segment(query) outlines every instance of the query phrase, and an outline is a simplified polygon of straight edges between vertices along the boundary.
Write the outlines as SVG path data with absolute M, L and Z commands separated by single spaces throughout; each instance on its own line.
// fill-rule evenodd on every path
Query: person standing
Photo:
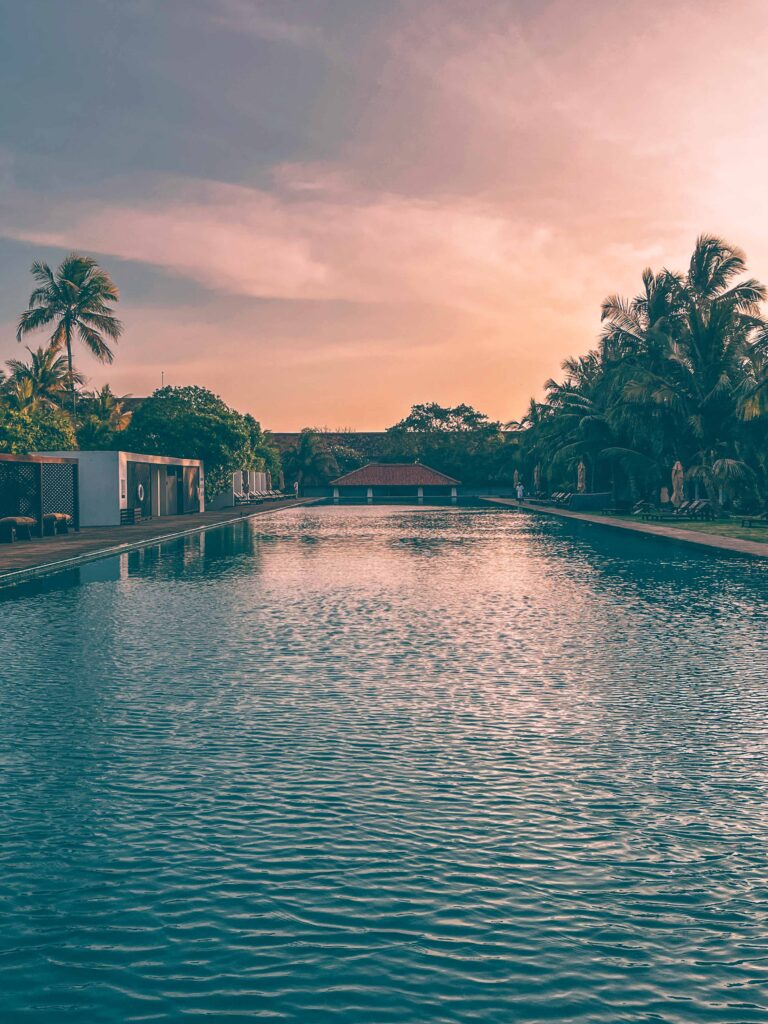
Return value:
M 524 487 L 522 483 L 523 482 L 519 482 L 516 489 L 517 497 L 518 502 L 522 502 L 524 497 Z

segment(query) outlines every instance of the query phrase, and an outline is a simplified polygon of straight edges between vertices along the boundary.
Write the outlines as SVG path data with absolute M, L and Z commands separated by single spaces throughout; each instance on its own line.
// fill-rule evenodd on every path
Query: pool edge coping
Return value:
M 48 562 L 18 570 L 0 574 L 0 589 L 8 588 L 42 576 L 53 575 L 99 559 L 118 556 L 131 551 L 222 528 L 264 515 L 276 513 L 292 508 L 316 504 L 318 499 L 312 498 L 305 498 L 275 507 L 258 508 L 238 516 L 212 523 L 208 523 L 137 541 L 115 545 L 52 562 Z
M 651 523 L 640 523 L 628 522 L 605 516 L 587 514 L 541 506 L 526 502 L 521 505 L 514 499 L 499 498 L 494 496 L 484 496 L 482 500 L 490 503 L 544 515 L 627 531 L 637 535 L 703 547 L 713 551 L 733 555 L 744 555 L 757 558 L 768 558 L 768 543 L 737 538 L 730 538 L 708 534 L 697 534 L 693 531 L 686 531 Z

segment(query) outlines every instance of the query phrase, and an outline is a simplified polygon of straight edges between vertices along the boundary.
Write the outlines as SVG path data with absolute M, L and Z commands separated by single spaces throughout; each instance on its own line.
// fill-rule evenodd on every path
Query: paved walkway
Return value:
M 99 558 L 113 555 L 161 541 L 225 526 L 232 522 L 303 504 L 314 503 L 316 499 L 291 499 L 255 506 L 239 506 L 233 509 L 151 519 L 132 526 L 83 528 L 79 533 L 0 545 L 0 586 L 6 586 L 34 576 L 50 573 Z
M 573 512 L 558 508 L 527 502 L 522 505 L 522 510 L 565 518 L 656 537 L 732 553 L 768 558 L 768 543 L 764 542 L 702 533 L 665 524 L 639 521 L 626 521 L 613 517 L 594 514 Z M 492 503 L 518 508 L 521 508 L 517 500 L 492 497 L 486 497 L 482 500 Z M 768 542 L 768 529 L 766 529 L 766 541 Z

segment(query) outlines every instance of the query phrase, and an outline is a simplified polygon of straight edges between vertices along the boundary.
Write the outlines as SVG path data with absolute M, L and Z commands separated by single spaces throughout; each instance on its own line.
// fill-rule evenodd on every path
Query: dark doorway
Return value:
M 165 514 L 170 515 L 176 515 L 181 513 L 183 509 L 183 475 L 181 467 L 173 466 L 166 466 L 165 471 Z
M 128 461 L 127 466 L 127 496 L 129 509 L 140 509 L 142 518 L 150 518 L 152 514 L 151 483 L 151 464 Z
M 184 502 L 183 509 L 184 513 L 198 512 L 200 507 L 199 498 L 199 467 L 184 467 L 183 471 L 184 493 Z

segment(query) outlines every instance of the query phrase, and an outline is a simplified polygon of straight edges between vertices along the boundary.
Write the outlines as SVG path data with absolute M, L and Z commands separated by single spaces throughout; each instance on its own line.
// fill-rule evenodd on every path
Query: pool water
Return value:
M 510 511 L 331 507 L 295 509 L 100 563 L 0 596 L 0 1021 L 7 1022 L 300 1022 L 310 1024 L 585 1022 L 765 1022 L 768 1006 L 768 562 L 698 553 L 693 549 Z

